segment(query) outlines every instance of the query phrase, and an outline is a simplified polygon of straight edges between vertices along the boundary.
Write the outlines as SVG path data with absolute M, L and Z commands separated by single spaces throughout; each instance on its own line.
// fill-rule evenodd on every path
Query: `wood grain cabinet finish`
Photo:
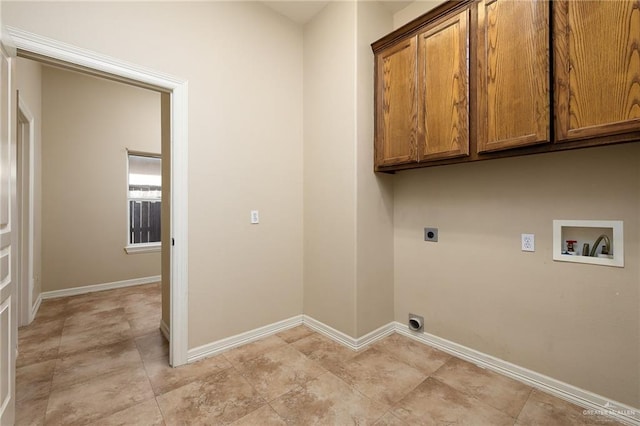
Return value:
M 469 111 L 468 96 L 469 74 L 468 29 L 469 11 L 465 10 L 418 35 L 418 161 L 423 161 L 464 156 L 469 155 Z
M 372 44 L 376 60 L 375 171 L 390 172 L 413 168 L 574 149 L 618 143 L 640 141 L 640 0 L 451 0 L 440 5 Z
M 494 151 L 550 142 L 550 100 L 549 3 L 544 1 L 483 0 L 477 3 L 478 28 L 477 33 L 477 99 L 478 129 L 477 140 L 478 152 Z
M 379 53 L 376 57 L 376 79 L 377 83 L 376 98 L 375 165 L 380 166 L 403 164 L 416 161 L 417 154 L 417 107 L 416 102 L 417 96 L 416 89 L 416 37 L 414 36 L 395 45 Z
M 604 136 L 617 135 L 640 130 L 640 1 L 635 0 L 599 1 L 575 1 L 557 0 L 553 2 L 554 22 L 554 51 L 556 119 L 556 141 L 561 142 Z

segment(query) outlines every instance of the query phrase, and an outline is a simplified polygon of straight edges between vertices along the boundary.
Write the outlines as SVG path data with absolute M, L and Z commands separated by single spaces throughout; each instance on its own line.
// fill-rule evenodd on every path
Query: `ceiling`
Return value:
M 277 12 L 297 23 L 303 25 L 309 21 L 327 5 L 330 1 L 302 0 L 295 0 L 281 1 L 263 1 L 263 3 Z M 394 0 L 388 0 L 386 1 L 378 1 L 391 13 L 395 13 L 409 5 L 414 1 Z M 341 0 L 332 0 L 336 2 Z

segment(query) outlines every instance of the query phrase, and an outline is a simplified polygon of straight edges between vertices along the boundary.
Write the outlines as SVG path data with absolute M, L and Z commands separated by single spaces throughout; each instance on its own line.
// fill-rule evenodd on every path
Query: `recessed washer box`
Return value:
M 623 221 L 613 220 L 553 220 L 553 259 L 557 261 L 590 264 L 618 267 L 624 267 L 624 254 Z M 610 252 L 608 257 L 598 256 L 601 247 L 599 243 L 594 257 L 586 256 L 582 252 L 584 244 L 589 244 L 589 253 L 593 248 L 593 244 L 604 234 L 610 241 Z M 574 241 L 574 254 L 568 254 L 566 248 L 566 241 Z

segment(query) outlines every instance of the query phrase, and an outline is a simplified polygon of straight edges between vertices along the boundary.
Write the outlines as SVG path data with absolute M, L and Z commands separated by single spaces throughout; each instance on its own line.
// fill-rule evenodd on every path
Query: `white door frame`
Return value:
M 0 424 L 13 424 L 15 420 L 15 406 L 16 396 L 15 381 L 18 325 L 17 321 L 16 284 L 15 270 L 17 266 L 16 258 L 17 236 L 17 229 L 14 223 L 16 214 L 16 122 L 15 111 L 17 103 L 14 90 L 15 66 L 13 59 L 15 53 L 2 37 L 0 41 L 0 160 L 0 227 Z
M 18 94 L 18 125 L 26 125 L 28 129 L 28 140 L 21 139 L 17 141 L 18 149 L 21 154 L 19 159 L 19 174 L 18 178 L 21 182 L 22 194 L 18 194 L 20 214 L 19 221 L 20 244 L 18 248 L 19 270 L 19 278 L 17 291 L 20 306 L 18 308 L 20 326 L 28 325 L 33 321 L 35 314 L 33 303 L 34 269 L 34 188 L 35 170 L 34 166 L 35 158 L 35 119 L 24 99 Z M 26 201 L 24 196 L 26 193 Z
M 173 244 L 170 253 L 170 364 L 175 367 L 187 363 L 188 337 L 188 201 L 187 159 L 188 125 L 187 117 L 188 107 L 188 82 L 170 75 L 145 68 L 110 57 L 15 28 L 7 27 L 7 33 L 18 52 L 18 56 L 33 56 L 51 59 L 59 63 L 82 69 L 164 91 L 171 94 L 171 179 L 170 183 L 171 205 L 170 227 Z

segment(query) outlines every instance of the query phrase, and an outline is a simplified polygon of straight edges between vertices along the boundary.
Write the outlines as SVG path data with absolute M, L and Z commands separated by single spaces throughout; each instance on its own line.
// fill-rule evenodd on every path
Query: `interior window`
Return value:
M 161 160 L 160 155 L 128 153 L 128 199 L 129 245 L 140 244 L 156 243 L 161 241 Z

